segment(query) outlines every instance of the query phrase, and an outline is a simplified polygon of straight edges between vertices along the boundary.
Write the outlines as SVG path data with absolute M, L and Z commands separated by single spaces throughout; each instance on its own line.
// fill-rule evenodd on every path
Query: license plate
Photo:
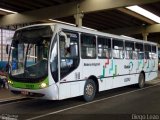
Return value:
M 29 93 L 28 91 L 21 91 L 21 94 L 26 95 L 30 94 Z

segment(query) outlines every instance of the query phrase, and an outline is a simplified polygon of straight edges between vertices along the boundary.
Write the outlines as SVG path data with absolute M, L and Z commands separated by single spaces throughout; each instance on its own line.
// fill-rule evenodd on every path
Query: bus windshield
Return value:
M 30 78 L 30 80 L 35 79 L 39 79 L 47 76 L 48 71 L 48 56 L 50 43 L 53 32 L 50 27 L 51 26 L 34 26 L 36 27 L 32 27 L 26 28 L 16 31 L 12 42 L 10 56 L 10 62 L 9 62 L 11 67 L 9 72 L 11 77 L 15 78 L 17 80 L 23 78 L 23 81 L 26 77 L 26 79 Z

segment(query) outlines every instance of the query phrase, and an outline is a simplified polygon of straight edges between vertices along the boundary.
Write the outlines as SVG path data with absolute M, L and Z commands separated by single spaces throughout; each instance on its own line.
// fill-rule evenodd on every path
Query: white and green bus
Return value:
M 24 94 L 29 97 L 37 97 L 43 99 L 56 100 L 60 100 L 73 97 L 83 96 L 86 101 L 90 101 L 93 100 L 97 92 L 125 86 L 135 84 L 141 88 L 143 87 L 146 81 L 152 80 L 156 78 L 158 74 L 158 49 L 156 43 L 139 40 L 100 32 L 76 27 L 62 24 L 50 23 L 52 24 L 44 24 L 34 25 L 26 27 L 16 30 L 12 42 L 9 52 L 9 79 L 8 81 L 11 92 L 18 94 Z

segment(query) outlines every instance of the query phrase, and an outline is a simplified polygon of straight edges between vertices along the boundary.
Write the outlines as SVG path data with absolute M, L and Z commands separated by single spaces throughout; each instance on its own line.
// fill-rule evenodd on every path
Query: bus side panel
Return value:
M 99 91 L 101 91 L 108 90 L 112 88 L 112 78 L 111 77 L 109 78 L 102 78 L 98 80 L 99 86 Z
M 86 78 L 85 80 L 82 76 L 81 69 L 82 68 L 81 63 L 80 63 L 77 69 L 76 69 L 60 80 L 59 89 L 59 99 L 63 99 L 67 98 L 74 97 L 78 96 L 83 95 L 85 82 Z
M 155 76 L 158 76 L 158 73 L 156 72 L 151 72 L 150 75 L 150 79 L 149 79 L 146 81 L 152 80 L 158 78 Z
M 82 64 L 83 68 L 82 66 L 82 73 L 83 79 L 86 79 L 90 77 L 91 76 L 93 76 L 97 78 L 99 86 L 99 91 L 103 91 L 106 90 L 111 89 L 112 85 L 112 80 L 106 76 L 110 75 L 109 74 L 109 65 L 105 65 L 107 66 L 105 67 L 104 68 L 106 60 L 104 58 L 103 60 L 97 59 L 83 59 Z M 110 63 L 110 60 L 109 61 Z
M 145 60 L 144 58 L 144 62 L 143 65 L 144 63 L 144 68 L 143 69 L 145 73 L 145 81 L 147 81 L 151 80 L 152 76 L 151 78 L 151 69 L 153 68 L 151 64 L 152 62 L 153 61 L 149 59 Z
M 70 96 L 70 83 L 60 83 L 59 86 L 59 100 L 63 99 L 71 97 Z
M 138 82 L 139 74 L 142 68 L 142 64 L 140 67 L 138 64 L 139 61 L 134 59 L 135 60 L 126 60 L 125 63 L 129 63 L 127 64 L 131 67 L 128 69 L 128 75 L 126 75 L 126 78 L 124 80 L 126 87 L 128 85 L 137 84 Z
M 99 75 L 100 73 L 99 86 L 99 91 L 108 90 L 112 88 L 112 82 L 113 84 L 112 77 L 110 77 L 110 73 L 109 72 L 111 65 L 111 59 L 106 60 L 108 59 L 102 59 L 100 60 L 99 60 L 101 64 L 99 68 L 99 73 L 100 71 Z
M 158 75 L 156 71 L 157 71 L 157 68 L 156 59 L 151 59 L 146 61 L 144 70 L 145 72 L 145 80 L 147 81 L 155 79 L 157 76 Z
M 111 88 L 115 88 L 129 85 L 138 83 L 138 78 L 139 74 L 136 74 L 137 63 L 138 62 L 134 60 L 120 59 L 113 59 L 113 66 L 112 64 L 113 68 L 112 73 L 113 87 Z
M 75 82 L 71 82 L 65 83 L 60 83 L 59 88 L 59 98 L 60 100 L 63 99 L 74 97 L 75 97 L 83 95 L 84 88 L 85 82 L 86 81 L 79 81 Z

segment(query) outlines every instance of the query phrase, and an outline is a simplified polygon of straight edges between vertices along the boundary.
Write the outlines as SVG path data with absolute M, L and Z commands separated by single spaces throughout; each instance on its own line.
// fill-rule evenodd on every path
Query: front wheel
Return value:
M 97 90 L 95 82 L 93 80 L 89 79 L 90 80 L 87 80 L 85 85 L 84 88 L 84 93 L 83 97 L 86 102 L 89 102 L 93 100 L 96 94 L 96 90 Z
M 145 84 L 145 80 L 144 75 L 143 73 L 140 73 L 139 77 L 138 86 L 139 88 L 143 88 Z

